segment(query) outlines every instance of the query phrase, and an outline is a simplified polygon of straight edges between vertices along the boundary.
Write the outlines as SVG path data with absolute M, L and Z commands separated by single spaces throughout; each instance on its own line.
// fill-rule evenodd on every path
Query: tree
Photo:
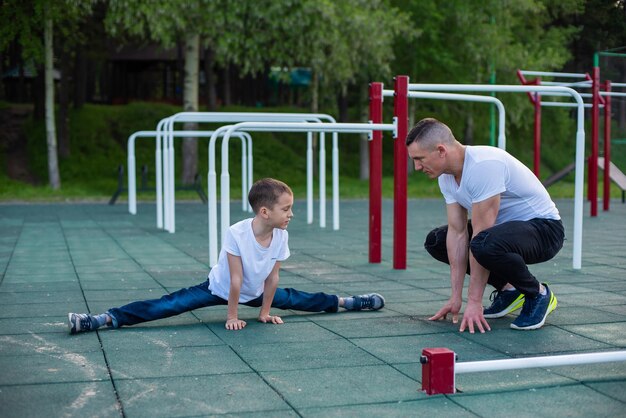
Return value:
M 183 102 L 185 111 L 198 111 L 198 100 L 200 39 L 204 36 L 209 36 L 217 30 L 213 23 L 219 15 L 219 7 L 222 2 L 208 0 L 188 1 L 148 0 L 110 0 L 105 22 L 108 32 L 122 40 L 127 36 L 140 41 L 149 40 L 154 41 L 167 48 L 171 47 L 180 41 L 184 41 L 184 79 Z M 183 164 L 181 180 L 183 184 L 192 184 L 197 173 L 198 155 L 198 147 L 196 138 L 184 138 L 182 147 L 183 153 Z M 194 124 L 186 124 L 185 129 L 190 130 L 194 129 Z
M 57 147 L 56 127 L 54 115 L 54 57 L 53 46 L 55 22 L 61 27 L 66 22 L 78 19 L 81 15 L 89 12 L 91 6 L 90 2 L 73 0 L 5 0 L 0 10 L 0 50 L 4 50 L 9 43 L 16 41 L 21 45 L 24 60 L 33 64 L 44 63 L 45 95 L 45 118 L 48 164 L 48 174 L 50 187 L 55 190 L 61 188 L 61 180 L 59 171 Z

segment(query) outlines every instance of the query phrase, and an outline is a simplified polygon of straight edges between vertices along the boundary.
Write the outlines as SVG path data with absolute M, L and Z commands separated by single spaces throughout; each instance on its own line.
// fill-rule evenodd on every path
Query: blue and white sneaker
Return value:
M 81 332 L 91 331 L 97 328 L 97 326 L 91 315 L 86 314 L 68 313 L 68 322 L 69 330 L 70 334 L 75 334 Z
M 546 289 L 546 295 L 538 294 L 535 298 L 526 297 L 521 313 L 510 326 L 511 328 L 519 330 L 532 330 L 541 328 L 544 324 L 547 317 L 557 306 L 557 298 L 544 282 L 543 284 Z
M 524 295 L 516 289 L 508 290 L 502 291 L 494 290 L 490 296 L 492 303 L 489 307 L 485 308 L 483 312 L 483 316 L 488 319 L 499 318 L 521 308 L 524 303 Z
M 369 310 L 378 310 L 385 306 L 385 301 L 381 294 L 374 293 L 362 295 L 349 297 L 344 299 L 344 308 L 347 310 L 351 310 L 358 311 L 366 309 Z

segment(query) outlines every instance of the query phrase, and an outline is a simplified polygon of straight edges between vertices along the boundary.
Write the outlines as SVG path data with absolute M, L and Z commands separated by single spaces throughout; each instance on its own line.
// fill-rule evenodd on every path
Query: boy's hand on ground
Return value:
M 491 331 L 490 327 L 483 315 L 483 308 L 480 303 L 476 303 L 468 302 L 465 310 L 459 331 L 463 333 L 467 326 L 470 333 L 475 333 L 474 326 L 475 324 L 479 331 L 484 334 L 485 330 Z
M 258 319 L 259 322 L 265 323 L 282 324 L 284 323 L 282 319 L 278 316 L 266 315 L 260 315 Z
M 431 320 L 446 320 L 448 314 L 452 314 L 452 322 L 456 324 L 458 321 L 458 317 L 462 304 L 462 300 L 457 300 L 450 298 L 446 304 L 433 316 L 428 319 Z
M 225 328 L 229 330 L 239 330 L 243 329 L 246 325 L 246 322 L 242 320 L 236 319 L 228 319 L 225 324 Z

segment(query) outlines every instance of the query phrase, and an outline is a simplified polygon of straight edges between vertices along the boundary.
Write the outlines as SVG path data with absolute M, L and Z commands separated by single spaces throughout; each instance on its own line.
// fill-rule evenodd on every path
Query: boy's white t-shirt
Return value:
M 458 203 L 471 213 L 472 204 L 481 202 L 500 193 L 500 206 L 495 224 L 516 220 L 524 221 L 536 218 L 552 219 L 556 220 L 560 219 L 559 212 L 545 188 L 531 170 L 504 150 L 489 146 L 466 146 L 462 177 L 459 185 L 452 174 L 443 174 L 438 178 L 440 189 L 447 204 Z
M 243 277 L 239 300 L 240 303 L 245 303 L 258 297 L 263 293 L 265 281 L 278 261 L 285 261 L 290 255 L 288 244 L 288 231 L 276 228 L 273 231 L 273 236 L 269 247 L 262 247 L 255 238 L 252 227 L 252 217 L 241 221 L 233 225 L 228 229 L 223 241 L 217 264 L 211 270 L 209 274 L 209 289 L 211 293 L 223 299 L 228 300 L 230 288 L 230 274 L 227 253 L 240 257 L 243 269 Z

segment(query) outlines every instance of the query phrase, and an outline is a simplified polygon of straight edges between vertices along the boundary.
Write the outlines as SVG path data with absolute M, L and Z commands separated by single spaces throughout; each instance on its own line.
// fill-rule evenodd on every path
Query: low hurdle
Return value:
M 231 135 L 237 131 L 258 132 L 328 132 L 333 133 L 333 156 L 332 160 L 333 172 L 333 212 L 337 214 L 334 229 L 339 229 L 338 218 L 338 202 L 339 198 L 338 171 L 338 146 L 336 133 L 367 133 L 371 135 L 376 131 L 392 131 L 397 138 L 398 133 L 396 124 L 338 123 L 309 123 L 287 122 L 243 122 L 237 124 L 219 128 L 209 142 L 209 172 L 208 176 L 209 190 L 207 195 L 209 204 L 208 212 L 209 236 L 209 262 L 211 266 L 217 262 L 218 250 L 217 223 L 217 207 L 215 161 L 215 143 L 218 135 L 226 130 L 222 142 L 222 167 L 220 187 L 221 199 L 221 236 L 223 237 L 230 224 L 230 210 L 229 206 L 230 196 L 230 176 L 228 170 L 228 142 Z M 320 164 L 320 174 L 326 169 Z
M 420 360 L 422 367 L 422 391 L 429 395 L 440 394 L 451 394 L 456 393 L 455 378 L 457 374 L 535 368 L 589 364 L 626 361 L 626 351 L 617 351 L 534 357 L 456 363 L 457 357 L 455 352 L 446 348 L 424 348 Z
M 137 138 L 151 138 L 155 139 L 162 133 L 159 131 L 138 131 L 129 136 L 127 143 L 128 210 L 131 215 L 137 214 L 136 167 L 136 158 L 135 147 Z M 248 133 L 242 132 L 238 134 L 242 141 L 242 179 L 242 197 L 247 194 L 251 180 L 252 172 L 252 138 Z M 173 137 L 195 137 L 199 138 L 206 137 L 210 137 L 214 131 L 173 131 Z M 157 183 L 154 190 L 159 190 L 162 180 L 162 170 L 157 168 L 156 173 Z M 162 228 L 162 223 L 160 227 L 157 223 L 157 227 Z M 157 162 L 155 166 L 160 167 Z
M 174 148 L 173 143 L 175 123 L 191 122 L 196 123 L 235 123 L 247 121 L 265 121 L 320 122 L 325 121 L 336 122 L 332 116 L 325 114 L 293 113 L 261 113 L 239 112 L 180 112 L 176 114 L 163 119 L 157 124 L 157 131 L 161 132 L 157 137 L 157 149 L 156 153 L 157 169 L 157 227 L 162 228 L 171 233 L 175 233 L 175 201 L 174 178 Z M 307 220 L 310 225 L 313 221 L 313 200 L 312 137 L 309 134 L 307 146 Z M 325 178 L 320 177 L 320 227 L 325 227 L 326 222 L 325 207 Z M 324 137 L 320 136 L 320 162 L 325 161 Z M 163 179 L 161 184 L 161 171 Z

